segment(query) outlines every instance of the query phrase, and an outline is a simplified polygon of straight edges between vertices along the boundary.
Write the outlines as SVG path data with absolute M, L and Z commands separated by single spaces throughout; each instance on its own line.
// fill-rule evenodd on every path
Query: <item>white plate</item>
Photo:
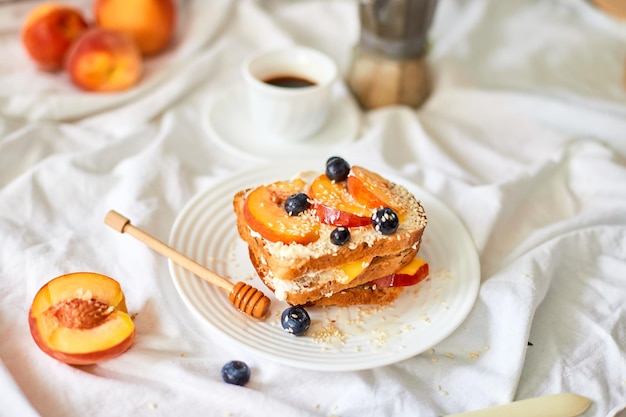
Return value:
M 329 155 L 337 146 L 354 141 L 359 131 L 360 125 L 360 112 L 353 100 L 344 92 L 334 91 L 328 121 L 320 130 L 311 137 L 297 142 L 288 142 L 266 137 L 256 128 L 247 111 L 246 92 L 243 85 L 239 85 L 224 92 L 214 102 L 207 102 L 207 108 L 203 113 L 202 123 L 208 134 L 230 150 L 255 159 L 266 160 L 305 158 Z
M 281 363 L 297 367 L 317 370 L 340 371 L 367 369 L 391 364 L 428 350 L 451 334 L 464 320 L 474 305 L 480 284 L 480 269 L 477 253 L 470 237 L 460 220 L 437 199 L 415 185 L 389 176 L 392 180 L 403 184 L 421 200 L 429 220 L 419 254 L 429 262 L 431 277 L 416 286 L 407 288 L 393 304 L 384 308 L 352 307 L 317 307 L 308 309 L 312 320 L 311 328 L 304 336 L 296 337 L 285 332 L 280 325 L 280 315 L 288 304 L 276 300 L 257 277 L 249 260 L 246 246 L 238 236 L 231 198 L 240 189 L 290 177 L 304 168 L 320 169 L 301 162 L 273 166 L 242 173 L 214 185 L 194 197 L 177 217 L 170 235 L 170 245 L 217 273 L 232 280 L 248 282 L 268 295 L 272 301 L 270 318 L 265 321 L 253 319 L 235 309 L 229 301 L 226 293 L 170 262 L 170 271 L 179 294 L 193 313 L 213 330 L 252 352 Z M 341 331 L 341 336 L 329 337 L 321 332 L 332 323 Z

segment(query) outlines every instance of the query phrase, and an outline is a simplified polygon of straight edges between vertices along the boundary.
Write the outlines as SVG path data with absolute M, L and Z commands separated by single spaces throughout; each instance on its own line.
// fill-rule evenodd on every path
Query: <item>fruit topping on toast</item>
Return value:
M 331 238 L 334 244 L 343 245 L 349 238 L 349 233 L 345 228 L 359 227 L 372 225 L 378 231 L 384 234 L 390 234 L 395 232 L 402 208 L 396 201 L 391 190 L 391 183 L 379 175 L 359 166 L 352 167 L 340 157 L 332 157 L 327 162 L 326 173 L 317 176 L 306 190 L 306 183 L 300 178 L 289 181 L 280 181 L 267 185 L 262 185 L 251 191 L 246 200 L 244 213 L 247 224 L 255 231 L 269 241 L 276 242 L 307 244 L 316 240 L 319 236 L 319 226 L 317 221 L 325 224 L 342 227 Z
M 349 163 L 342 158 L 337 156 L 334 156 L 329 158 L 326 162 L 326 168 L 325 172 L 327 177 L 334 181 L 342 181 L 346 180 L 350 172 L 351 168 Z
M 414 285 L 428 275 L 428 264 L 416 257 L 427 221 L 423 207 L 408 189 L 362 167 L 350 165 L 341 157 L 332 157 L 327 161 L 325 173 L 301 176 L 288 181 L 279 181 L 238 192 L 233 199 L 239 234 L 248 245 L 251 261 L 260 278 L 275 294 L 277 298 L 293 305 L 330 305 L 385 304 L 397 298 L 404 286 Z
M 296 215 L 292 207 L 289 214 L 285 208 L 285 203 L 290 201 L 290 196 L 297 195 L 303 191 L 305 184 L 303 180 L 297 179 L 292 181 L 281 181 L 257 187 L 249 193 L 246 199 L 243 212 L 245 220 L 249 227 L 268 240 L 274 242 L 279 241 L 287 243 L 295 242 L 301 244 L 306 244 L 317 240 L 319 235 L 319 221 L 304 209 Z
M 396 212 L 392 209 L 388 207 L 384 207 L 377 210 L 372 217 L 372 224 L 377 231 L 385 235 L 389 235 L 395 233 L 398 228 L 399 224 L 399 218 Z
M 402 206 L 395 201 L 396 200 L 390 190 L 392 183 L 378 174 L 359 166 L 353 166 L 347 179 L 347 189 L 350 195 L 359 203 L 367 207 L 374 208 L 379 208 L 388 207 L 392 208 L 400 215 Z
M 349 192 L 345 182 L 337 182 L 330 179 L 326 174 L 322 174 L 312 181 L 309 191 L 309 195 L 313 201 L 313 211 L 322 223 L 339 226 L 351 227 L 368 226 L 371 222 L 372 208 L 363 205 L 357 202 Z
M 350 232 L 348 228 L 340 226 L 332 230 L 330 235 L 331 243 L 338 246 L 342 246 L 350 240 Z

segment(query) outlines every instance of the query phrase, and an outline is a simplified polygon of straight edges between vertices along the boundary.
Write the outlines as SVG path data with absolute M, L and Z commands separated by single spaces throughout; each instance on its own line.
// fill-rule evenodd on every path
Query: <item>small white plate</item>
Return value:
M 280 325 L 280 315 L 288 304 L 276 300 L 256 275 L 248 257 L 247 246 L 238 236 L 232 204 L 232 197 L 238 190 L 263 183 L 289 178 L 299 170 L 320 168 L 301 161 L 247 171 L 215 184 L 192 198 L 176 219 L 170 235 L 170 245 L 233 282 L 244 281 L 263 291 L 272 301 L 270 317 L 265 321 L 256 320 L 238 311 L 228 300 L 228 294 L 171 262 L 169 268 L 179 295 L 194 314 L 212 330 L 254 353 L 290 366 L 315 370 L 340 371 L 367 369 L 391 364 L 424 352 L 446 338 L 463 322 L 475 303 L 480 283 L 480 270 L 477 252 L 469 235 L 460 220 L 441 202 L 414 184 L 387 176 L 391 180 L 405 185 L 422 203 L 429 218 L 419 255 L 430 263 L 430 278 L 413 287 L 408 287 L 394 303 L 385 307 L 316 307 L 308 309 L 313 324 L 305 335 L 296 337 L 285 332 Z
M 249 115 L 247 108 L 245 86 L 239 85 L 224 92 L 213 101 L 207 102 L 206 109 L 202 114 L 202 123 L 208 134 L 213 137 L 226 147 L 240 154 L 260 160 L 269 160 L 301 158 L 308 158 L 328 155 L 338 146 L 355 140 L 360 129 L 361 115 L 357 106 L 347 93 L 334 90 L 328 122 L 316 133 L 307 139 L 295 142 L 282 141 L 269 137 L 265 137 L 254 124 Z

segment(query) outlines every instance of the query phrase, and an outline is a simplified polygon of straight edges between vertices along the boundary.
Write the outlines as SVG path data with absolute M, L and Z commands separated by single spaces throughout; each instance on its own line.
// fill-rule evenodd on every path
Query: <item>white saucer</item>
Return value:
M 248 113 L 246 101 L 246 90 L 242 84 L 232 89 L 226 91 L 214 101 L 207 103 L 206 109 L 203 113 L 202 123 L 207 133 L 216 139 L 226 147 L 238 153 L 261 160 L 268 160 L 317 157 L 326 156 L 337 146 L 351 142 L 356 139 L 360 126 L 360 112 L 357 106 L 345 92 L 335 92 L 333 97 L 328 121 L 320 130 L 311 137 L 301 141 L 293 142 L 282 141 L 264 136 L 255 126 Z

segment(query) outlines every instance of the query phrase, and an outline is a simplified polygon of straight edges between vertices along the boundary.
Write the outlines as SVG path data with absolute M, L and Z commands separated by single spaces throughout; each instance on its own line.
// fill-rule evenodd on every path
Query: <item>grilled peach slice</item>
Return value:
M 319 222 L 314 216 L 304 213 L 291 217 L 284 208 L 284 204 L 289 196 L 304 191 L 305 182 L 299 179 L 289 181 L 281 181 L 257 187 L 249 193 L 245 201 L 243 210 L 244 218 L 249 227 L 269 241 L 278 242 L 306 244 L 317 240 L 319 236 Z
M 313 180 L 310 187 L 309 194 L 313 201 L 313 209 L 320 221 L 327 224 L 348 227 L 354 227 L 371 225 L 371 220 L 372 210 L 356 201 L 349 193 L 347 188 L 345 182 L 338 182 L 330 180 L 326 174 L 322 174 Z
M 378 174 L 359 166 L 353 166 L 347 180 L 347 187 L 348 191 L 354 198 L 358 202 L 366 207 L 373 208 L 389 207 L 394 209 L 400 215 L 399 207 L 402 206 L 394 203 L 394 198 L 390 190 L 391 182 Z
M 106 276 L 88 272 L 80 272 L 60 276 L 50 281 L 41 288 L 35 296 L 29 312 L 29 324 L 31 335 L 40 349 L 53 358 L 66 363 L 76 365 L 93 364 L 114 358 L 125 352 L 133 343 L 135 332 L 134 324 L 127 312 L 124 295 L 118 282 Z
M 420 258 L 416 257 L 408 264 L 395 273 L 375 280 L 369 283 L 378 287 L 386 287 L 409 286 L 414 285 L 427 278 L 429 274 L 429 266 L 427 262 Z

